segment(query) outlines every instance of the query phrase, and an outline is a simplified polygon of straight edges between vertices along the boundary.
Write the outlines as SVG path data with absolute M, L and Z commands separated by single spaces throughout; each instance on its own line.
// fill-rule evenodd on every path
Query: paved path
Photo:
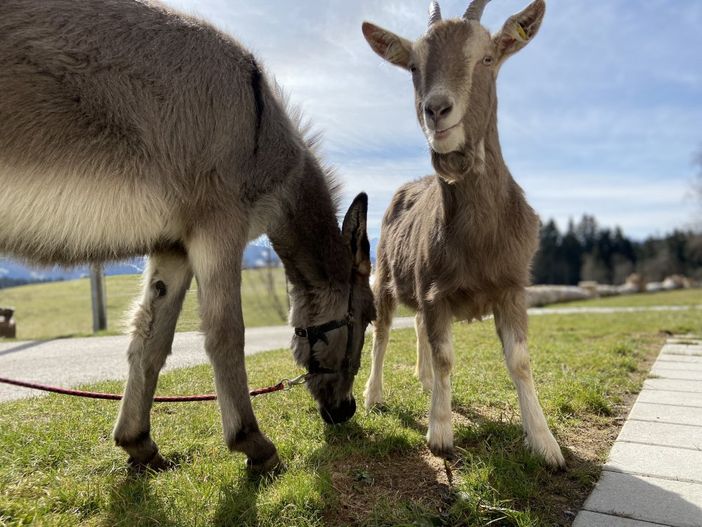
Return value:
M 111 379 L 126 379 L 127 371 L 126 352 L 129 336 L 110 336 L 51 340 L 47 341 L 0 341 L 0 376 L 67 387 Z M 173 369 L 207 363 L 202 335 L 196 332 L 176 333 L 172 353 L 166 362 L 165 371 Z M 249 355 L 263 351 L 289 347 L 292 331 L 288 325 L 246 329 L 245 352 Z M 702 306 L 653 306 L 616 308 L 580 307 L 534 308 L 529 310 L 530 316 L 587 313 L 612 314 L 622 312 L 658 311 L 671 311 L 696 309 Z M 38 391 L 0 384 L 0 401 L 4 401 L 40 395 Z M 413 327 L 414 319 L 409 318 L 395 318 L 393 328 Z
M 653 527 L 657 526 L 702 527 L 702 339 L 675 338 L 669 340 L 662 350 L 651 371 L 651 378 L 647 379 L 611 451 L 599 481 L 575 521 L 573 527 Z
M 75 338 L 40 341 L 18 341 L 0 342 L 0 375 L 5 377 L 66 387 L 112 379 L 126 379 L 128 371 L 126 352 L 130 336 L 118 336 Z M 204 336 L 198 332 L 184 332 L 175 334 L 173 346 L 163 371 L 201 364 L 209 362 L 204 351 Z M 247 329 L 245 336 L 245 354 L 250 355 L 264 351 L 289 347 L 293 330 L 288 325 Z M 40 395 L 38 391 L 4 384 L 0 384 L 0 402 Z M 413 327 L 413 318 L 397 318 L 392 327 Z

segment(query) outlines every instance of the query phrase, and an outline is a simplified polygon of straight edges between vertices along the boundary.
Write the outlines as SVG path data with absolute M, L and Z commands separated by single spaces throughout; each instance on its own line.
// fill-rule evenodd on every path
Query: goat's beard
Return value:
M 461 150 L 455 151 L 444 154 L 437 153 L 432 148 L 431 153 L 431 158 L 432 164 L 438 175 L 443 179 L 449 183 L 454 183 L 462 179 L 470 170 L 474 166 L 475 158 L 473 148 L 466 146 Z

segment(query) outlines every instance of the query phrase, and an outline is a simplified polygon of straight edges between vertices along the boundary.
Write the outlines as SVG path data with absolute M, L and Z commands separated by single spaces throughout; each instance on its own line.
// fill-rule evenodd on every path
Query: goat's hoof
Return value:
M 148 471 L 159 472 L 169 470 L 175 467 L 175 463 L 172 462 L 163 457 L 157 450 L 150 459 L 145 461 L 137 459 L 132 456 L 129 457 L 128 462 L 129 469 L 136 474 L 141 474 Z
M 527 445 L 533 453 L 543 458 L 547 465 L 555 469 L 565 469 L 566 465 L 565 459 L 557 442 L 551 433 L 549 431 L 548 434 L 544 434 L 539 441 L 534 441 L 532 437 L 527 436 L 526 441 Z
M 428 446 L 432 454 L 445 460 L 450 462 L 455 461 L 458 457 L 455 450 L 452 446 L 434 446 L 428 443 Z
M 281 471 L 284 467 L 276 451 L 270 457 L 264 460 L 253 460 L 247 457 L 246 463 L 246 467 L 251 475 L 261 475 L 271 473 L 275 473 Z

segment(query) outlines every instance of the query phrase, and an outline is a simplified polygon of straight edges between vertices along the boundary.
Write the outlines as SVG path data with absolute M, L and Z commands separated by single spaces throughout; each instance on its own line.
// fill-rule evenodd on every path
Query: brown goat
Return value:
M 428 32 L 414 43 L 367 22 L 362 31 L 373 50 L 389 62 L 411 71 L 415 88 L 417 116 L 431 147 L 432 163 L 438 174 L 404 185 L 397 191 L 383 219 L 374 286 L 378 318 L 375 327 L 371 374 L 364 392 L 367 408 L 382 402 L 382 365 L 392 318 L 398 300 L 416 310 L 417 356 L 416 373 L 424 387 L 432 392 L 427 439 L 432 452 L 442 455 L 453 450 L 450 373 L 454 362 L 451 329 L 453 317 L 463 320 L 478 319 L 493 312 L 510 374 L 516 386 L 528 445 L 551 465 L 564 466 L 564 458 L 546 422 L 534 388 L 527 346 L 527 319 L 525 289 L 530 279 L 530 264 L 538 244 L 538 219 L 504 163 L 498 138 L 496 84 L 497 72 L 505 59 L 526 45 L 538 32 L 545 10 L 544 0 L 537 0 L 524 10 L 508 19 L 501 31 L 492 37 L 479 21 L 487 0 L 473 0 L 463 18 L 442 21 L 438 4 L 432 2 Z
M 244 357 L 244 331 L 240 291 L 242 254 L 247 241 L 266 232 L 285 265 L 291 285 L 291 323 L 298 328 L 293 342 L 295 359 L 309 370 L 307 385 L 327 423 L 348 420 L 356 409 L 351 390 L 360 360 L 366 326 L 375 315 L 369 283 L 369 246 L 366 234 L 367 197 L 362 193 L 351 205 L 340 231 L 336 217 L 334 186 L 252 55 L 233 39 L 201 21 L 175 13 L 156 3 L 128 0 L 3 0 L 0 4 L 0 224 L 0 251 L 32 262 L 69 265 L 149 254 L 142 297 L 133 321 L 133 336 L 128 350 L 129 376 L 114 434 L 115 442 L 126 450 L 134 467 L 164 468 L 167 464 L 150 435 L 150 411 L 159 373 L 170 351 L 177 319 L 193 274 L 197 280 L 206 351 L 213 365 L 226 442 L 231 449 L 245 453 L 252 469 L 267 470 L 279 464 L 275 446 L 259 429 L 248 394 Z

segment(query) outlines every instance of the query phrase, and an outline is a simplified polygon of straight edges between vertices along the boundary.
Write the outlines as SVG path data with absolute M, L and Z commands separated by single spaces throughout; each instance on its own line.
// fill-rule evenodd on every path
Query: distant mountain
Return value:
M 27 265 L 8 258 L 0 258 L 0 287 L 6 286 L 13 283 L 24 283 L 44 281 L 70 280 L 89 276 L 89 268 L 85 266 L 67 269 L 56 266 L 47 268 Z M 271 246 L 264 240 L 259 240 L 246 246 L 243 257 L 243 268 L 256 268 L 281 265 L 281 261 Z M 146 266 L 146 257 L 139 257 L 127 261 L 108 264 L 105 268 L 105 275 L 141 274 Z M 371 260 L 374 264 L 378 238 L 370 239 L 371 251 Z

